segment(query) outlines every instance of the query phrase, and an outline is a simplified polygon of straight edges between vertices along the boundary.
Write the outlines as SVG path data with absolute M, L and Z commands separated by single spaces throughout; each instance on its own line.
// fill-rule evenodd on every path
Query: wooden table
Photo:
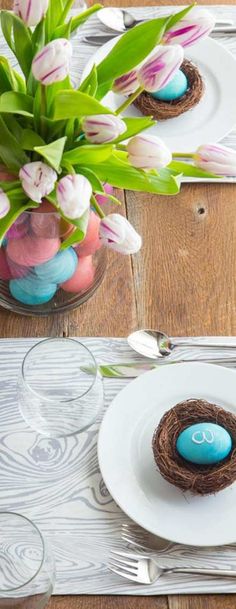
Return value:
M 46 318 L 25 318 L 0 310 L 0 337 L 92 335 L 99 336 L 125 336 L 132 330 L 138 327 L 160 328 L 171 334 L 188 335 L 236 335 L 236 185 L 202 184 L 198 185 L 184 185 L 179 195 L 175 197 L 161 197 L 133 192 L 117 193 L 123 204 L 123 211 L 143 237 L 143 250 L 132 259 L 110 253 L 108 270 L 104 282 L 93 299 L 72 313 Z M 232 595 L 188 596 L 162 597 L 83 597 L 54 597 L 49 605 L 50 609 L 176 609 L 236 609 L 236 597 Z M 106 0 L 104 4 L 121 6 L 142 5 L 144 0 Z M 181 0 L 159 0 L 158 4 L 181 4 Z M 11 0 L 0 0 L 0 8 L 11 6 Z M 148 0 L 147 5 L 157 5 L 156 0 Z M 224 0 L 224 4 L 234 4 L 233 0 Z M 208 0 L 206 4 L 215 4 L 214 0 Z M 204 0 L 199 0 L 198 4 L 204 4 Z

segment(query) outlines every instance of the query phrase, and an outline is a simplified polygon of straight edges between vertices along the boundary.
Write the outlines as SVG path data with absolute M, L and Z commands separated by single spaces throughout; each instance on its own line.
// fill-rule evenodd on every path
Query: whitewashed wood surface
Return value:
M 124 547 L 120 539 L 120 526 L 129 520 L 113 501 L 104 485 L 98 466 L 96 445 L 98 429 L 101 419 L 86 432 L 65 439 L 49 439 L 39 435 L 27 427 L 19 412 L 16 396 L 17 379 L 23 357 L 36 339 L 0 339 L 0 509 L 18 512 L 34 520 L 51 543 L 56 560 L 57 570 L 56 594 L 127 594 L 144 595 L 181 593 L 236 592 L 236 580 L 211 579 L 202 576 L 178 575 L 165 576 L 157 583 L 150 587 L 137 586 L 126 582 L 108 571 L 107 564 L 110 548 Z M 171 565 L 214 566 L 224 568 L 236 568 L 236 545 L 217 549 L 197 549 L 174 545 L 169 553 L 162 556 L 161 565 Z M 126 363 L 132 361 L 142 361 L 128 347 L 125 339 L 99 338 L 81 338 L 82 342 L 90 348 L 99 363 Z M 129 381 L 122 379 L 104 379 L 105 410 L 114 397 Z M 193 354 L 190 348 L 184 355 L 191 358 Z

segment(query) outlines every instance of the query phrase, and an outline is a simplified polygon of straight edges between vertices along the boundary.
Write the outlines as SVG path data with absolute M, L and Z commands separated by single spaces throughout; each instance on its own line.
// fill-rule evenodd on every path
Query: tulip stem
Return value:
M 128 106 L 132 104 L 135 99 L 144 91 L 143 87 L 139 87 L 133 94 L 128 97 L 125 101 L 116 111 L 116 115 L 117 115 L 124 111 Z
M 66 170 L 67 171 L 68 171 L 70 175 L 75 175 L 76 173 L 76 172 L 73 166 L 68 162 L 64 160 L 63 161 L 63 166 Z
M 41 126 L 43 139 L 46 140 L 47 128 L 45 122 L 45 118 L 47 115 L 47 99 L 46 88 L 42 83 L 41 86 Z
M 98 204 L 96 199 L 94 195 L 92 195 L 91 200 L 92 205 L 99 216 L 102 220 L 105 216 L 105 215 L 99 204 Z
M 195 153 L 185 153 L 177 152 L 173 152 L 172 155 L 173 157 L 180 158 L 193 158 L 194 154 Z

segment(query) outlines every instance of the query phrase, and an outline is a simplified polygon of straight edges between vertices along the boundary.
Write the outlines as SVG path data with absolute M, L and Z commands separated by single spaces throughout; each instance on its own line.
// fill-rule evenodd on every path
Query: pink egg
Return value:
M 40 207 L 36 209 L 31 212 L 31 227 L 33 231 L 36 235 L 40 237 L 53 238 L 59 236 L 60 227 L 60 217 L 55 208 L 50 202 L 44 200 L 40 206 Z
M 28 215 L 24 214 L 22 214 L 14 223 L 11 227 L 7 232 L 6 237 L 8 239 L 18 239 L 23 237 L 27 234 L 29 225 L 29 213 Z
M 28 267 L 37 265 L 47 261 L 54 257 L 60 247 L 60 238 L 54 238 L 50 239 L 42 238 L 38 238 L 28 235 L 21 239 L 9 241 L 6 249 L 8 257 L 15 263 Z
M 100 218 L 91 210 L 88 226 L 87 233 L 85 239 L 79 244 L 75 248 L 75 249 L 79 256 L 88 256 L 93 254 L 102 246 L 101 242 L 99 238 L 99 234 Z
M 101 206 L 107 203 L 110 200 L 104 195 L 96 195 L 96 199 L 99 205 L 101 205 Z M 113 188 L 110 184 L 106 183 L 102 185 L 104 189 L 107 194 L 113 194 Z
M 4 249 L 0 248 L 0 279 L 3 280 L 7 280 L 11 279 L 11 274 Z
M 24 277 L 29 271 L 29 269 L 12 262 L 7 257 L 4 249 L 0 249 L 0 279 L 4 280 L 8 280 L 18 278 Z
M 62 289 L 67 292 L 75 292 L 75 293 L 87 290 L 92 284 L 94 280 L 95 270 L 93 265 L 92 256 L 84 257 L 79 259 L 79 263 L 73 276 L 67 281 L 61 284 Z

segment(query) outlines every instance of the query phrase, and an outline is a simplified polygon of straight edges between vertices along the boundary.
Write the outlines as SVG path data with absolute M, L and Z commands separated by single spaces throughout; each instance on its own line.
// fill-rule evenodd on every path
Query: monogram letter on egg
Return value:
M 208 422 L 203 422 L 201 423 L 195 424 L 187 428 L 178 436 L 176 444 L 176 449 L 180 456 L 189 462 L 201 465 L 213 465 L 225 459 L 229 454 L 232 448 L 232 440 L 228 431 L 219 425 Z

